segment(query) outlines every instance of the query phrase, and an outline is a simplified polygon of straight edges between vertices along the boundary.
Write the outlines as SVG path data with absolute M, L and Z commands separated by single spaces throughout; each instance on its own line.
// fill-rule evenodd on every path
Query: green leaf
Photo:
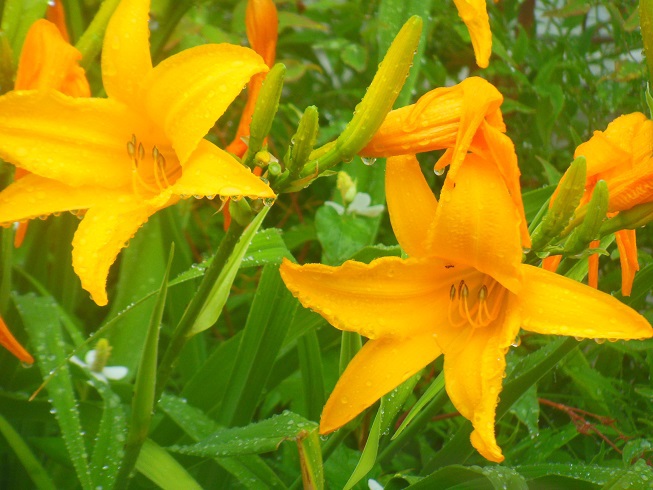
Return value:
M 354 471 L 345 486 L 345 490 L 350 489 L 371 471 L 376 461 L 378 452 L 380 438 L 389 428 L 392 422 L 403 406 L 419 379 L 419 375 L 414 375 L 381 399 L 381 403 L 369 433 L 367 441 L 358 463 Z
M 180 453 L 202 457 L 229 456 L 266 453 L 276 450 L 281 443 L 288 440 L 296 440 L 301 437 L 305 437 L 307 432 L 317 431 L 317 424 L 288 411 L 281 414 L 260 422 L 241 427 L 220 430 L 210 436 L 195 444 L 183 446 L 176 445 L 168 448 L 172 451 Z
M 310 330 L 297 340 L 297 347 L 299 358 L 300 369 L 302 376 L 302 392 L 305 402 L 306 411 L 305 416 L 310 420 L 318 421 L 325 402 L 325 394 L 323 374 L 322 358 L 319 341 L 315 330 Z
M 177 490 L 182 488 L 185 490 L 202 490 L 202 488 L 180 463 L 176 460 L 164 449 L 150 439 L 147 439 L 143 445 L 136 463 L 136 469 L 142 474 L 164 490 Z
M 66 360 L 65 343 L 62 335 L 58 307 L 51 297 L 38 297 L 32 294 L 22 296 L 14 295 L 14 300 L 30 338 L 41 373 L 44 378 L 61 364 L 62 366 L 57 376 L 51 378 L 47 386 L 47 390 L 53 407 L 51 411 L 58 421 L 62 436 L 81 485 L 85 489 L 95 489 L 92 479 L 88 459 L 88 454 L 85 447 L 77 402 L 71 380 L 70 373 Z
M 261 488 L 285 489 L 286 487 L 273 470 L 257 455 L 246 455 L 242 456 L 215 458 L 218 463 L 247 487 L 255 490 Z M 219 426 L 202 411 L 188 404 L 186 400 L 165 393 L 158 405 L 166 414 L 194 440 L 198 441 L 209 436 L 219 430 Z
M 339 265 L 364 247 L 372 244 L 375 223 L 373 219 L 351 215 L 339 215 L 335 209 L 329 206 L 321 206 L 316 213 L 315 222 L 317 236 L 323 248 L 323 263 L 331 265 Z
M 416 490 L 437 488 L 443 490 L 451 488 L 476 488 L 522 490 L 528 490 L 528 486 L 524 477 L 511 468 L 500 466 L 489 466 L 485 467 L 471 466 L 467 467 L 455 464 L 442 468 L 415 484 L 409 487 Z
M 34 484 L 40 490 L 55 490 L 56 486 L 50 478 L 47 471 L 40 463 L 29 447 L 21 436 L 1 414 L 0 417 L 0 432 L 23 466 Z
M 368 53 L 365 47 L 355 43 L 349 43 L 341 52 L 341 58 L 343 62 L 358 72 L 363 72 L 367 64 Z
M 306 431 L 298 437 L 298 445 L 299 455 L 303 484 L 303 488 L 307 489 L 324 490 L 324 473 L 322 461 L 321 446 L 319 436 L 317 430 L 310 431 Z
M 135 381 L 132 403 L 131 420 L 125 448 L 125 453 L 118 478 L 118 488 L 126 486 L 138 458 L 139 453 L 149 433 L 152 415 L 154 409 L 159 335 L 167 294 L 168 279 L 174 255 L 174 242 L 170 249 L 167 266 L 159 290 L 149 324 Z
M 243 232 L 226 263 L 213 287 L 206 298 L 204 305 L 199 313 L 189 334 L 191 336 L 210 328 L 217 320 L 227 300 L 232 285 L 243 258 L 254 236 L 261 225 L 270 208 L 266 206 L 252 221 Z
M 264 267 L 260 282 L 250 310 L 245 328 L 241 337 L 235 362 L 229 380 L 218 420 L 227 426 L 243 425 L 249 422 L 254 413 L 260 397 L 297 308 L 298 304 L 281 279 L 278 267 L 274 265 L 268 265 Z
M 445 385 L 444 374 L 442 371 L 430 385 L 426 392 L 422 395 L 418 401 L 411 409 L 395 432 L 392 438 L 393 439 L 397 438 L 417 415 L 430 403 L 435 396 L 442 392 Z
M 650 488 L 653 483 L 653 468 L 647 465 L 644 460 L 638 460 L 635 464 L 607 483 L 602 488 L 605 490 L 617 490 L 629 488 Z

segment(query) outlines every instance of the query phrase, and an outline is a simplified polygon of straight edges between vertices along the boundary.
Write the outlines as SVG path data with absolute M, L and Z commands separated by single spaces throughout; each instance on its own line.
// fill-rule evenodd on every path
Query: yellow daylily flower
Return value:
M 28 364 L 33 364 L 34 360 L 32 356 L 27 352 L 11 333 L 3 319 L 0 316 L 0 344 L 20 360 Z
M 470 443 L 488 460 L 499 462 L 504 459 L 495 439 L 495 412 L 506 366 L 505 355 L 521 328 L 537 333 L 596 338 L 627 339 L 652 337 L 653 330 L 645 318 L 613 297 L 554 273 L 521 263 L 520 215 L 504 182 L 491 163 L 476 155 L 468 155 L 455 183 L 446 180 L 438 203 L 428 186 L 415 157 L 411 155 L 390 158 L 386 170 L 387 201 L 392 225 L 399 242 L 410 258 L 385 257 L 366 264 L 350 261 L 337 268 L 316 264 L 300 266 L 285 260 L 281 267 L 281 274 L 288 288 L 304 305 L 318 312 L 338 329 L 357 332 L 369 339 L 341 376 L 322 413 L 320 431 L 327 434 L 343 425 L 443 353 L 446 389 L 453 404 L 474 426 Z
M 414 104 L 390 111 L 377 132 L 360 153 L 364 157 L 386 157 L 446 149 L 445 155 L 435 164 L 435 172 L 441 172 L 449 164 L 448 180 L 455 181 L 457 173 L 468 152 L 474 153 L 493 163 L 505 182 L 516 208 L 521 214 L 521 234 L 523 247 L 530 248 L 530 240 L 523 208 L 520 186 L 520 173 L 513 141 L 505 134 L 506 128 L 500 108 L 504 97 L 492 84 L 479 77 L 471 77 L 452 87 L 437 88 L 426 93 Z
M 14 90 L 28 90 L 53 89 L 70 96 L 77 97 L 89 97 L 91 93 L 84 69 L 78 64 L 82 57 L 81 53 L 68 42 L 67 37 L 61 29 L 65 29 L 65 24 L 58 26 L 47 20 L 42 19 L 34 22 L 28 31 L 21 52 L 14 86 Z M 14 244 L 17 248 L 22 244 L 29 222 L 21 222 L 16 231 Z M 54 9 L 58 16 L 62 16 L 62 3 L 56 3 L 56 7 L 48 7 L 48 13 Z M 15 174 L 15 180 L 20 179 L 29 173 L 25 170 L 18 168 Z
M 489 64 L 489 59 L 491 55 L 492 41 L 492 37 L 487 10 L 486 0 L 453 0 L 460 16 L 467 27 L 469 32 L 474 50 L 477 65 L 482 68 L 486 68 Z
M 73 238 L 73 266 L 84 287 L 99 306 L 107 304 L 106 281 L 109 268 L 125 243 L 151 215 L 187 196 L 246 196 L 266 198 L 274 197 L 272 190 L 227 153 L 206 140 L 204 136 L 253 74 L 266 71 L 267 67 L 258 54 L 247 48 L 225 44 L 197 46 L 172 56 L 153 68 L 150 55 L 148 22 L 149 0 L 122 0 L 107 27 L 102 53 L 102 78 L 108 98 L 71 98 L 55 91 L 14 91 L 0 97 L 0 157 L 31 173 L 8 187 L 0 195 L 0 223 L 5 224 L 68 210 L 88 210 Z
M 579 209 L 587 204 L 598 181 L 603 180 L 607 182 L 609 195 L 608 216 L 614 216 L 620 211 L 627 210 L 637 205 L 653 201 L 653 122 L 643 114 L 638 112 L 618 117 L 608 125 L 605 131 L 595 131 L 592 138 L 578 146 L 573 157 L 585 156 L 587 164 L 587 174 L 584 194 L 579 205 Z M 620 261 L 622 273 L 622 295 L 630 296 L 635 274 L 639 269 L 635 230 L 620 230 L 614 234 L 620 254 Z M 590 261 L 589 278 L 588 283 L 596 288 L 598 284 L 598 256 L 593 256 Z M 547 268 L 555 270 L 555 258 L 546 258 Z M 555 199 L 555 192 L 551 202 Z

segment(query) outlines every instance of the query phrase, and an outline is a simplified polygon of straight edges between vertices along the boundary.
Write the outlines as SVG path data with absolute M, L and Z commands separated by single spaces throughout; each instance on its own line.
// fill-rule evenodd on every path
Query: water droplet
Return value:
M 369 166 L 373 165 L 376 161 L 376 158 L 374 157 L 362 157 L 361 159 L 364 164 L 368 166 Z
M 438 176 L 442 176 L 444 173 L 445 169 L 443 168 L 440 169 L 436 168 L 434 170 L 435 175 Z

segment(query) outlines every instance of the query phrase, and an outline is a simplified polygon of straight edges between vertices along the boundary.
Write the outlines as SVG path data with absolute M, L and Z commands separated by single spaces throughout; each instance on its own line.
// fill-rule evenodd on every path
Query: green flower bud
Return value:
M 564 248 L 564 253 L 573 255 L 581 253 L 589 246 L 590 242 L 598 238 L 601 226 L 606 217 L 609 197 L 607 183 L 601 179 L 596 185 L 593 191 L 591 199 L 587 206 L 584 220 L 578 227 L 573 230 L 566 242 Z
M 532 248 L 535 250 L 540 250 L 563 231 L 572 218 L 577 207 L 584 192 L 586 177 L 586 160 L 584 156 L 580 156 L 573 161 L 568 170 L 562 178 L 558 186 L 558 192 L 553 204 L 535 230 L 532 235 Z

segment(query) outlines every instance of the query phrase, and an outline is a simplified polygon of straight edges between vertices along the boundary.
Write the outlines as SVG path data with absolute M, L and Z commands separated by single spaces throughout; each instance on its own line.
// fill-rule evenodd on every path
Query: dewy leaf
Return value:
M 252 221 L 245 230 L 224 267 L 207 298 L 202 309 L 198 315 L 188 336 L 192 336 L 209 328 L 217 321 L 229 295 L 230 290 L 242 260 L 254 236 L 261 225 L 270 208 L 266 206 Z
M 482 468 L 477 466 L 471 466 L 467 467 L 456 464 L 442 468 L 410 487 L 412 489 L 419 490 L 423 490 L 435 488 L 441 489 L 456 488 L 479 488 L 496 489 L 496 490 L 508 488 L 512 490 L 527 490 L 528 486 L 524 477 L 511 468 L 499 466 L 490 466 Z
M 246 455 L 237 457 L 215 458 L 218 463 L 247 487 L 256 490 L 260 488 L 285 489 L 286 487 L 273 470 L 257 455 Z M 198 441 L 209 436 L 214 432 L 218 431 L 220 427 L 201 410 L 188 404 L 187 400 L 164 393 L 158 405 L 166 414 L 194 440 Z
M 136 465 L 136 469 L 142 474 L 164 490 L 176 490 L 182 488 L 185 490 L 202 490 L 202 488 L 186 470 L 182 465 L 178 462 L 164 449 L 148 438 L 144 444 L 139 455 Z
M 84 432 L 81 425 L 78 407 L 73 388 L 69 369 L 66 360 L 65 344 L 62 336 L 57 304 L 50 298 L 40 297 L 31 294 L 22 296 L 15 296 L 14 300 L 26 329 L 29 333 L 37 362 L 44 378 L 61 364 L 63 364 L 58 376 L 51 378 L 47 386 L 48 394 L 52 404 L 51 412 L 55 415 L 60 427 L 62 437 L 65 443 L 82 488 L 87 489 L 93 489 L 97 487 L 92 480 L 83 436 Z
M 274 265 L 267 265 L 264 269 L 240 341 L 236 358 L 225 393 L 220 414 L 217 419 L 226 426 L 240 426 L 250 422 L 284 339 L 295 314 L 298 304 L 281 279 L 278 267 Z
M 317 424 L 288 411 L 261 422 L 251 424 L 247 426 L 221 430 L 193 445 L 181 446 L 173 446 L 168 449 L 175 452 L 202 457 L 232 456 L 270 452 L 276 450 L 281 443 L 288 440 L 295 440 L 301 437 L 305 437 L 307 432 L 317 432 Z
M 306 431 L 298 436 L 297 442 L 303 483 L 303 487 L 306 489 L 324 490 L 324 475 L 320 440 L 317 431 Z

